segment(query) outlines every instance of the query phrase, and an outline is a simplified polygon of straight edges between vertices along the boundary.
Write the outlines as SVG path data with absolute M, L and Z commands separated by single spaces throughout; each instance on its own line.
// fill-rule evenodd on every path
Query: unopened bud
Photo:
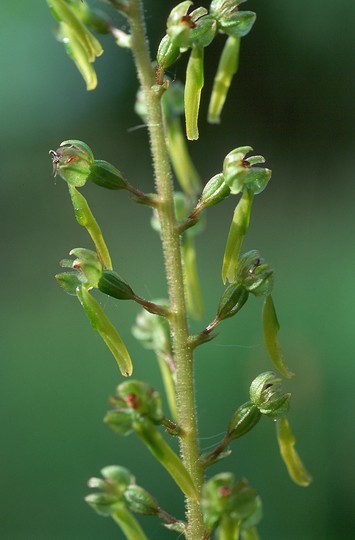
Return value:
M 143 488 L 134 484 L 130 484 L 127 488 L 124 493 L 124 497 L 128 507 L 131 511 L 137 513 L 147 515 L 155 515 L 159 514 L 160 509 L 158 504 L 155 498 Z
M 216 316 L 219 320 L 223 320 L 233 316 L 242 308 L 248 299 L 249 293 L 243 286 L 238 283 L 233 283 L 227 287 L 222 296 L 220 300 Z
M 135 298 L 135 294 L 131 288 L 116 272 L 109 270 L 104 270 L 101 275 L 97 285 L 100 291 L 110 296 L 120 300 L 131 300 Z
M 230 188 L 226 185 L 222 172 L 214 176 L 208 181 L 203 190 L 199 201 L 197 206 L 202 209 L 206 207 L 216 205 L 230 195 Z
M 227 432 L 227 436 L 230 441 L 239 438 L 244 435 L 248 432 L 257 424 L 261 417 L 261 413 L 256 405 L 250 401 L 240 406 L 235 412 L 230 420 Z
M 126 189 L 127 187 L 127 183 L 122 173 L 115 167 L 109 163 L 103 160 L 95 160 L 92 165 L 88 179 L 89 180 L 98 185 L 107 189 L 113 190 Z
M 172 40 L 170 36 L 166 34 L 161 41 L 158 48 L 157 55 L 157 64 L 165 69 L 169 67 L 176 62 L 180 55 L 180 49 Z

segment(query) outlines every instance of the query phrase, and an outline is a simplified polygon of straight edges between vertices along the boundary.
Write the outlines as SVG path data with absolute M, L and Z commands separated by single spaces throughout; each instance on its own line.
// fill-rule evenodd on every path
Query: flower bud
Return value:
M 290 393 L 285 394 L 282 390 L 281 381 L 274 373 L 269 371 L 261 374 L 252 381 L 250 388 L 250 399 L 259 410 L 263 414 L 275 419 L 280 418 L 288 413 L 289 406 L 291 395 Z
M 173 42 L 170 36 L 166 34 L 161 41 L 158 48 L 157 55 L 156 60 L 157 58 L 157 64 L 164 69 L 168 68 L 176 62 L 180 55 L 180 48 L 175 44 Z
M 249 401 L 240 406 L 235 412 L 232 417 L 229 423 L 227 431 L 227 436 L 230 441 L 239 438 L 244 435 L 248 432 L 257 424 L 261 417 L 261 413 L 255 404 Z
M 249 33 L 256 20 L 256 13 L 249 11 L 235 11 L 223 17 L 220 17 L 218 23 L 218 30 L 226 34 L 231 37 L 238 38 L 243 37 Z
M 202 16 L 197 19 L 197 13 L 196 16 L 197 21 L 194 28 L 192 28 L 190 32 L 189 37 L 190 46 L 195 45 L 201 47 L 207 47 L 213 40 L 216 34 L 217 28 L 217 24 L 214 18 L 208 15 Z M 191 13 L 191 19 L 194 23 L 194 15 L 197 10 Z
M 248 291 L 242 286 L 238 283 L 233 283 L 227 287 L 222 296 L 219 303 L 216 316 L 220 321 L 228 318 L 234 315 L 243 307 L 247 300 L 249 295 Z
M 113 190 L 126 189 L 127 187 L 127 183 L 122 173 L 115 167 L 109 163 L 105 161 L 101 160 L 94 160 L 89 175 L 87 179 L 98 185 L 107 189 Z
M 269 295 L 273 286 L 273 270 L 269 269 L 269 265 L 264 263 L 263 259 L 261 259 L 258 251 L 252 250 L 242 255 L 239 260 L 237 272 L 237 280 L 247 291 L 252 293 L 257 296 L 262 296 Z
M 135 294 L 131 288 L 116 272 L 109 270 L 103 270 L 97 285 L 98 289 L 102 292 L 110 296 L 120 300 L 131 300 L 135 298 Z
M 222 172 L 214 176 L 208 181 L 203 190 L 199 201 L 197 207 L 201 210 L 206 207 L 216 205 L 230 195 L 230 188 L 226 185 Z
M 137 513 L 147 515 L 159 515 L 160 508 L 155 498 L 143 488 L 137 485 L 132 484 L 127 487 L 124 493 L 124 497 L 128 507 L 130 511 Z

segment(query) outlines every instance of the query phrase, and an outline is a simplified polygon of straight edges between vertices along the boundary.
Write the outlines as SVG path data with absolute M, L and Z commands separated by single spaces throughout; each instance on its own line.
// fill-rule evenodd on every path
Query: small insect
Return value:
M 56 151 L 52 150 L 49 150 L 49 154 L 51 157 L 53 165 L 53 174 L 55 178 L 59 171 L 60 162 L 62 166 L 68 165 L 74 161 L 78 161 L 79 157 L 76 155 L 67 155 L 67 157 L 64 155 L 68 154 L 68 150 L 77 149 L 74 144 L 69 146 L 64 146 L 60 148 Z
M 53 150 L 49 150 L 49 154 L 51 157 L 53 165 L 53 176 L 56 177 L 58 170 L 60 160 L 60 156 L 57 152 Z

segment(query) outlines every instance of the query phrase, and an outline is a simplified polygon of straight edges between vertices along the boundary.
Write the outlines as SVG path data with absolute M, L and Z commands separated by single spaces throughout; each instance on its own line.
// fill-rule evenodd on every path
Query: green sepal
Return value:
M 104 270 L 98 283 L 98 289 L 105 294 L 120 300 L 132 300 L 135 298 L 135 294 L 129 285 L 115 272 L 111 270 Z
M 85 500 L 99 515 L 104 516 L 110 516 L 116 511 L 118 507 L 122 506 L 122 502 L 118 501 L 116 495 L 111 495 L 104 493 L 93 493 L 86 496 Z
M 76 294 L 88 317 L 93 327 L 100 335 L 112 353 L 123 376 L 131 376 L 133 369 L 132 362 L 129 354 L 119 334 L 106 315 L 97 301 L 90 295 L 85 286 L 81 286 L 77 288 Z
M 65 290 L 65 292 L 71 295 L 76 295 L 76 291 L 77 287 L 81 285 L 82 283 L 77 273 L 69 272 L 64 272 L 55 275 L 55 278 L 60 286 Z
M 95 219 L 85 198 L 75 187 L 68 185 L 69 190 L 74 210 L 75 216 L 79 224 L 85 227 L 90 235 L 95 245 L 98 256 L 104 267 L 108 269 L 112 269 L 112 264 L 108 249 L 102 235 L 101 229 Z
M 185 107 L 186 133 L 188 140 L 196 140 L 199 138 L 198 125 L 198 119 L 201 95 L 201 92 L 204 85 L 204 47 L 193 45 L 190 55 L 187 67 L 184 99 Z
M 126 436 L 130 435 L 133 431 L 133 415 L 131 410 L 124 408 L 117 408 L 107 412 L 104 418 L 104 422 L 111 428 L 114 433 L 121 436 Z
M 277 317 L 272 297 L 271 295 L 267 295 L 264 300 L 263 313 L 263 330 L 265 346 L 274 365 L 283 376 L 290 379 L 294 374 L 289 370 L 284 360 L 278 338 L 278 334 L 280 326 Z
M 100 471 L 105 480 L 109 481 L 112 484 L 122 493 L 130 484 L 135 483 L 135 479 L 131 472 L 126 468 L 121 466 L 115 465 L 111 465 L 105 467 Z
M 239 253 L 245 236 L 249 226 L 251 210 L 254 194 L 251 190 L 244 189 L 242 196 L 234 212 L 233 217 L 228 236 L 223 260 L 222 271 L 222 279 L 225 284 L 227 279 L 232 283 L 235 281 L 235 277 L 238 264 Z
M 292 432 L 286 417 L 282 417 L 276 421 L 276 425 L 277 437 L 281 455 L 291 478 L 297 485 L 306 487 L 312 482 L 312 478 L 304 466 L 295 448 L 296 439 Z
M 115 167 L 109 163 L 103 160 L 94 160 L 88 179 L 89 180 L 98 185 L 107 189 L 114 190 L 127 189 L 127 183 L 125 179 L 123 174 Z
M 91 164 L 94 160 L 94 156 L 92 151 L 90 147 L 84 142 L 83 141 L 74 139 L 74 140 L 70 139 L 70 140 L 61 141 L 60 148 L 67 146 L 72 147 L 74 147 L 87 156 L 87 159 Z
M 208 123 L 220 123 L 220 119 L 222 111 L 231 83 L 233 76 L 237 73 L 239 64 L 240 37 L 228 37 L 221 55 L 216 74 L 214 80 L 213 87 L 208 110 Z

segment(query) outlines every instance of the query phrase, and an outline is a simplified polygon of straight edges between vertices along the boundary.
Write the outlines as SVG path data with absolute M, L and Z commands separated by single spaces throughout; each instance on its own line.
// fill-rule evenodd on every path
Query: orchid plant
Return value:
M 262 193 L 272 176 L 262 155 L 253 155 L 251 145 L 240 146 L 228 152 L 223 162 L 215 165 L 220 172 L 202 184 L 188 151 L 188 142 L 199 138 L 199 111 L 204 82 L 204 51 L 222 37 L 225 42 L 215 77 L 208 110 L 208 122 L 219 124 L 233 78 L 237 71 L 241 39 L 251 31 L 256 18 L 256 13 L 239 9 L 246 0 L 212 0 L 208 8 L 194 6 L 190 0 L 180 2 L 171 11 L 166 22 L 166 31 L 152 59 L 147 38 L 142 0 L 105 0 L 106 6 L 121 16 L 125 31 L 115 25 L 109 12 L 95 9 L 83 0 L 46 0 L 58 24 L 57 35 L 82 75 L 88 90 L 93 91 L 98 83 L 94 63 L 104 50 L 95 34 L 110 34 L 118 46 L 131 49 L 138 76 L 136 111 L 148 127 L 155 188 L 151 193 L 143 193 L 115 166 L 97 157 L 85 142 L 74 139 L 63 141 L 56 150 L 50 150 L 54 173 L 66 182 L 77 222 L 88 231 L 92 248 L 74 248 L 60 264 L 65 269 L 55 277 L 65 292 L 78 299 L 91 324 L 110 350 L 124 379 L 116 388 L 104 421 L 118 436 L 136 435 L 180 489 L 185 502 L 186 516 L 177 516 L 159 503 L 159 493 L 151 494 L 137 483 L 132 473 L 122 465 L 104 466 L 101 477 L 91 477 L 88 485 L 96 490 L 85 499 L 98 514 L 112 517 L 127 540 L 147 540 L 136 513 L 157 516 L 164 526 L 189 540 L 254 540 L 259 538 L 257 528 L 262 516 L 261 497 L 245 478 L 236 478 L 230 471 L 210 476 L 209 466 L 229 457 L 234 441 L 246 435 L 265 416 L 274 420 L 281 455 L 291 479 L 300 486 L 308 486 L 311 479 L 295 448 L 295 440 L 287 417 L 291 394 L 284 391 L 282 380 L 293 376 L 283 357 L 278 338 L 279 325 L 272 296 L 274 272 L 257 250 L 242 252 L 243 242 L 248 230 L 254 197 Z M 210 453 L 201 453 L 198 440 L 198 413 L 195 406 L 194 351 L 216 337 L 215 329 L 227 319 L 236 315 L 253 295 L 263 300 L 262 321 L 265 346 L 275 370 L 257 374 L 250 385 L 248 401 L 238 405 L 227 420 L 223 437 Z M 133 202 L 150 207 L 152 212 L 151 224 L 160 236 L 164 256 L 168 300 L 146 300 L 113 268 L 110 253 L 100 228 L 82 191 L 88 181 L 110 191 L 127 190 Z M 190 332 L 189 317 L 202 321 L 203 301 L 199 285 L 194 238 L 208 209 L 234 195 L 236 201 L 221 267 L 221 276 L 225 289 L 216 307 L 214 318 L 197 333 Z M 131 378 L 135 363 L 114 324 L 110 321 L 98 299 L 101 293 L 119 301 L 130 300 L 141 306 L 132 331 L 144 348 L 154 350 L 160 369 L 165 393 L 163 397 L 148 383 Z M 171 81 L 167 72 L 183 55 L 188 55 L 185 82 Z M 172 437 L 179 440 L 180 454 L 174 451 L 169 441 Z M 172 187 L 174 176 L 180 189 Z

